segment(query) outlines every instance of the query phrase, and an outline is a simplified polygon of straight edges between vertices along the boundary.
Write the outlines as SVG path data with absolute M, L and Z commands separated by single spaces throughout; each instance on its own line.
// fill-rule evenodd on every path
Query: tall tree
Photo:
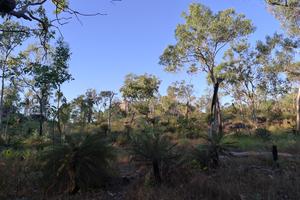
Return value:
M 272 12 L 275 16 L 278 20 L 279 19 L 283 27 L 286 31 L 289 34 L 298 38 L 300 38 L 300 2 L 297 0 L 266 0 L 266 1 L 270 6 Z M 300 66 L 299 63 L 294 63 L 289 66 L 286 71 L 293 80 L 297 82 L 300 80 L 299 76 L 295 76 L 295 74 L 298 74 L 300 70 Z M 300 135 L 300 85 L 298 88 L 298 93 L 296 101 L 297 109 L 297 131 Z
M 25 32 L 0 32 L 0 57 L 1 79 L 1 86 L 0 107 L 0 127 L 2 123 L 3 113 L 3 104 L 4 100 L 3 99 L 6 80 L 10 78 L 11 76 L 12 71 L 9 67 L 9 62 L 8 62 L 13 53 L 15 49 L 23 43 L 29 36 L 30 35 Z M 4 29 L 11 30 L 23 28 L 20 24 L 12 21 L 7 20 L 2 24 L 0 25 L 0 29 Z
M 124 99 L 130 103 L 131 107 L 132 107 L 140 113 L 146 116 L 146 119 L 148 119 L 150 111 L 150 103 L 151 101 L 155 96 L 158 92 L 159 86 L 161 81 L 155 76 L 153 75 L 146 74 L 138 76 L 139 75 L 130 74 L 126 76 L 124 84 L 120 90 Z M 130 126 L 133 122 L 135 114 L 135 110 L 134 112 L 133 110 L 131 119 L 129 124 Z
M 269 95 L 273 97 L 273 99 L 278 99 L 278 97 L 287 92 L 287 85 L 288 81 L 292 80 L 291 77 L 293 77 L 293 81 L 299 80 L 299 77 L 297 78 L 291 74 L 297 73 L 297 69 L 299 72 L 299 66 L 295 62 L 295 56 L 298 49 L 300 45 L 299 40 L 294 40 L 290 38 L 285 38 L 281 35 L 276 34 L 272 37 L 267 36 L 265 42 L 258 41 L 256 49 L 257 49 L 259 53 L 257 59 L 264 67 L 264 72 L 266 75 L 265 81 L 262 84 Z M 286 79 L 283 73 L 284 73 L 291 79 Z M 297 114 L 299 120 L 299 110 Z M 300 121 L 296 121 L 298 125 Z
M 69 67 L 68 62 L 70 59 L 70 55 L 71 57 L 69 46 L 61 39 L 57 40 L 57 45 L 54 52 L 52 56 L 53 58 L 52 69 L 52 78 L 53 84 L 56 90 L 57 102 L 57 115 L 56 113 L 57 121 L 57 127 L 60 134 L 61 136 L 62 132 L 61 127 L 60 111 L 61 101 L 63 97 L 63 92 L 62 94 L 61 88 L 62 84 L 73 79 L 68 69 Z
M 269 6 L 269 7 L 271 11 L 274 15 L 281 23 L 283 27 L 288 33 L 292 35 L 299 36 L 300 34 L 300 1 L 296 0 L 265 0 Z
M 28 22 L 27 24 L 32 27 L 29 29 L 14 29 L 13 32 L 25 32 L 34 34 L 40 41 L 44 49 L 47 50 L 50 39 L 54 37 L 56 29 L 61 33 L 60 29 L 59 27 L 67 23 L 74 17 L 80 22 L 80 17 L 103 15 L 103 13 L 96 12 L 94 13 L 83 13 L 76 9 L 72 8 L 71 3 L 74 1 L 64 0 L 0 0 L 0 17 L 7 18 L 16 17 Z M 0 32 L 9 32 L 12 30 L 2 29 L 0 27 Z
M 224 56 L 225 61 L 223 71 L 224 71 L 223 75 L 225 80 L 224 82 L 226 86 L 225 90 L 227 94 L 232 96 L 235 101 L 235 104 L 239 105 L 241 111 L 243 108 L 243 104 L 250 105 L 252 123 L 256 125 L 257 91 L 258 85 L 260 82 L 262 76 L 262 72 L 257 63 L 255 57 L 256 55 L 254 51 L 250 49 L 250 45 L 245 41 L 241 41 L 234 44 L 227 51 Z M 244 116 L 242 112 L 240 113 Z
M 94 106 L 98 104 L 99 104 L 100 100 L 100 98 L 95 89 L 88 89 L 85 94 L 85 101 L 87 108 L 87 123 L 92 123 L 93 121 L 93 117 L 95 110 Z
M 187 120 L 188 120 L 191 109 L 192 104 L 195 99 L 194 95 L 193 97 L 194 90 L 193 85 L 189 84 L 185 84 L 187 83 L 184 81 L 178 82 L 178 81 L 174 83 L 168 88 L 168 93 L 173 93 L 175 97 L 179 103 L 184 104 L 185 108 L 185 112 L 184 115 L 186 119 Z
M 100 98 L 101 98 L 103 103 L 104 109 L 107 109 L 108 111 L 108 116 L 107 120 L 108 126 L 108 130 L 110 133 L 111 129 L 111 125 L 112 109 L 112 103 L 114 98 L 116 94 L 112 91 L 101 91 L 100 94 Z M 108 109 L 107 107 L 108 105 Z
M 160 64 L 164 66 L 166 71 L 174 72 L 189 65 L 188 72 L 202 71 L 207 73 L 209 81 L 214 85 L 214 93 L 212 103 L 212 108 L 211 133 L 222 133 L 222 125 L 220 105 L 218 94 L 218 90 L 221 80 L 218 74 L 218 69 L 217 56 L 226 48 L 229 43 L 247 35 L 253 32 L 254 28 L 250 20 L 246 19 L 243 14 L 238 14 L 232 9 L 221 11 L 215 14 L 209 8 L 202 5 L 193 3 L 190 7 L 188 13 L 184 11 L 183 16 L 185 23 L 178 25 L 175 32 L 176 44 L 168 46 L 160 58 Z

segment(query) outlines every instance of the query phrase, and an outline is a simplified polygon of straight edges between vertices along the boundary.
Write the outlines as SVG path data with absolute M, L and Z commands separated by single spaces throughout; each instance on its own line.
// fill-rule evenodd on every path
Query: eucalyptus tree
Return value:
M 239 39 L 248 35 L 254 31 L 254 28 L 250 20 L 246 19 L 243 14 L 237 14 L 234 9 L 228 9 L 214 13 L 207 7 L 203 5 L 194 3 L 190 5 L 189 12 L 184 12 L 183 16 L 185 23 L 178 25 L 175 32 L 176 44 L 168 46 L 160 58 L 160 64 L 164 66 L 166 71 L 175 72 L 183 68 L 187 67 L 189 72 L 193 72 L 202 71 L 206 73 L 210 82 L 213 86 L 215 91 L 212 100 L 212 106 L 211 111 L 212 115 L 210 136 L 213 133 L 222 133 L 222 123 L 220 105 L 218 94 L 219 83 L 223 80 L 219 78 L 218 69 L 218 65 L 217 58 L 221 52 L 225 50 L 229 43 Z
M 195 100 L 195 98 L 193 94 L 194 92 L 194 86 L 191 84 L 187 84 L 184 80 L 180 82 L 177 81 L 170 86 L 168 88 L 168 93 L 173 93 L 177 101 L 185 106 L 185 110 L 184 115 L 187 121 L 189 118 L 189 114 L 191 110 L 192 104 Z
M 16 134 L 16 131 L 12 132 L 9 134 L 9 129 L 10 127 L 15 128 L 14 130 L 16 130 L 16 128 L 19 128 L 20 123 L 19 123 L 21 118 L 20 113 L 21 103 L 20 105 L 21 100 L 21 96 L 20 94 L 21 88 L 20 88 L 16 85 L 12 83 L 10 83 L 10 84 L 6 86 L 4 94 L 3 111 L 2 109 L 3 119 L 2 133 L 4 134 L 6 143 L 9 143 L 11 136 L 11 133 Z
M 85 101 L 85 96 L 83 95 L 79 95 L 79 96 L 72 100 L 71 104 L 72 106 L 71 116 L 72 122 L 81 124 L 82 128 L 86 123 L 86 119 L 87 107 Z
M 300 34 L 300 1 L 296 0 L 265 0 L 269 7 L 272 13 L 281 23 L 281 24 L 286 31 L 290 34 L 295 36 L 299 36 Z
M 251 118 L 252 122 L 256 127 L 257 111 L 257 101 L 259 97 L 258 89 L 260 84 L 263 79 L 263 73 L 262 66 L 256 61 L 257 53 L 250 45 L 246 40 L 242 40 L 231 45 L 231 48 L 226 51 L 224 58 L 223 69 L 222 69 L 226 87 L 225 90 L 227 94 L 232 96 L 236 105 L 237 103 L 241 110 L 243 110 L 243 104 L 249 105 L 251 112 Z M 244 117 L 244 113 L 241 112 L 242 117 Z
M 283 35 L 275 34 L 271 37 L 267 35 L 265 42 L 259 41 L 257 44 L 256 48 L 258 52 L 257 60 L 263 67 L 265 78 L 261 84 L 262 90 L 267 92 L 266 98 L 277 99 L 288 92 L 290 88 L 291 79 L 287 79 L 288 76 L 291 77 L 291 74 L 295 72 L 296 68 L 292 69 L 292 66 L 296 66 L 295 62 L 295 56 L 300 45 L 300 41 L 289 38 L 284 38 Z
M 108 125 L 108 130 L 110 133 L 111 129 L 111 124 L 112 110 L 112 106 L 113 100 L 116 94 L 112 91 L 101 91 L 99 95 L 100 99 L 101 97 L 102 103 L 103 104 L 105 111 L 107 108 L 108 112 L 108 117 L 107 121 Z M 108 109 L 107 107 L 108 105 Z
M 100 98 L 95 89 L 88 89 L 85 93 L 85 94 L 79 96 L 72 101 L 73 107 L 72 115 L 75 122 L 79 122 L 82 126 L 83 127 L 87 124 L 88 124 L 92 123 L 94 119 L 94 115 L 96 111 L 96 104 L 97 106 L 100 102 Z
M 168 88 L 167 93 L 167 95 L 163 96 L 161 96 L 159 100 L 160 100 L 160 105 L 161 111 L 160 115 L 167 120 L 168 125 L 169 124 L 171 119 L 177 118 L 180 114 L 178 102 L 175 95 L 173 90 L 169 90 Z
M 1 79 L 1 86 L 0 107 L 0 126 L 2 125 L 3 111 L 3 105 L 4 99 L 3 101 L 6 80 L 11 78 L 13 72 L 10 67 L 12 63 L 14 58 L 11 57 L 17 47 L 21 46 L 22 44 L 29 36 L 30 35 L 25 32 L 0 32 L 0 57 Z M 0 24 L 0 29 L 14 30 L 15 29 L 25 28 L 18 23 L 12 21 L 6 20 L 4 23 Z
M 88 89 L 85 94 L 85 101 L 87 109 L 86 118 L 87 116 L 87 123 L 92 123 L 93 121 L 93 116 L 96 111 L 95 109 L 95 105 L 99 104 L 101 99 L 97 93 L 95 89 Z
M 52 76 L 51 80 L 53 83 L 54 88 L 58 91 L 56 91 L 57 101 L 57 107 L 56 105 L 57 113 L 56 115 L 57 119 L 57 127 L 60 134 L 62 134 L 61 126 L 60 111 L 61 101 L 63 98 L 63 94 L 61 90 L 61 88 L 62 84 L 68 81 L 73 80 L 72 76 L 69 72 L 69 67 L 68 62 L 70 59 L 71 54 L 69 46 L 61 39 L 57 40 L 57 45 L 54 52 L 52 56 L 53 57 L 52 70 L 51 68 L 52 74 Z
M 55 35 L 57 30 L 61 35 L 60 27 L 68 23 L 74 16 L 81 24 L 80 17 L 86 17 L 91 16 L 104 15 L 104 13 L 95 12 L 93 13 L 83 13 L 76 9 L 74 9 L 71 4 L 75 1 L 63 0 L 0 0 L 0 17 L 4 18 L 11 18 L 13 17 L 21 19 L 24 22 L 31 28 L 26 30 L 22 28 L 13 30 L 15 32 L 25 32 L 34 34 L 36 38 L 40 39 L 40 44 L 43 46 L 44 50 L 48 50 L 49 46 L 49 42 Z M 12 30 L 3 29 L 0 28 L 0 32 L 9 32 Z M 119 0 L 113 0 L 110 2 L 117 1 L 121 1 Z
M 51 55 L 46 57 L 43 55 L 44 50 L 38 46 L 32 45 L 25 51 L 21 53 L 18 59 L 19 66 L 15 69 L 16 77 L 14 77 L 21 82 L 23 86 L 27 88 L 33 92 L 38 102 L 39 106 L 39 112 L 38 110 L 40 124 L 39 133 L 41 136 L 43 133 L 43 123 L 47 116 L 46 115 L 48 110 L 50 97 L 56 88 L 60 92 L 61 84 L 71 78 L 67 70 L 67 62 L 69 58 L 69 50 L 63 46 L 64 44 L 60 42 L 57 47 L 53 54 L 49 54 Z
M 256 126 L 257 112 L 258 103 L 264 100 L 265 102 L 270 100 L 274 101 L 279 99 L 283 95 L 289 91 L 290 87 L 289 81 L 284 74 L 284 69 L 291 64 L 294 58 L 295 48 L 297 48 L 297 42 L 275 33 L 273 36 L 267 36 L 265 41 L 258 41 L 255 48 L 251 47 L 247 41 L 240 41 L 231 45 L 231 47 L 225 54 L 222 71 L 225 78 L 228 92 L 235 100 L 243 102 L 250 106 L 252 123 Z
M 23 80 L 24 82 L 29 88 L 31 90 L 35 93 L 35 98 L 36 96 L 39 106 L 39 136 L 43 135 L 43 124 L 44 122 L 47 118 L 47 108 L 49 105 L 49 98 L 53 91 L 53 86 L 50 81 L 52 77 L 52 73 L 51 68 L 49 65 L 45 65 L 40 63 L 32 63 L 32 64 L 25 67 L 24 71 L 27 75 L 31 76 L 31 80 Z
M 150 104 L 153 99 L 158 92 L 159 86 L 161 81 L 155 76 L 153 75 L 146 74 L 138 76 L 139 75 L 130 74 L 126 76 L 124 84 L 121 88 L 120 91 L 122 94 L 123 98 L 127 101 L 140 113 L 144 115 L 145 115 L 146 119 L 148 119 L 151 111 L 150 108 Z M 130 124 L 134 121 L 135 112 L 132 112 L 132 117 L 130 121 Z
M 275 16 L 281 22 L 282 26 L 288 34 L 299 39 L 300 37 L 300 2 L 297 0 L 266 0 L 266 1 L 270 6 L 272 12 Z M 299 82 L 299 76 L 300 66 L 298 62 L 292 64 L 288 67 L 286 71 L 289 76 L 296 82 Z M 297 107 L 297 131 L 300 135 L 300 87 L 298 87 L 298 93 L 296 101 Z

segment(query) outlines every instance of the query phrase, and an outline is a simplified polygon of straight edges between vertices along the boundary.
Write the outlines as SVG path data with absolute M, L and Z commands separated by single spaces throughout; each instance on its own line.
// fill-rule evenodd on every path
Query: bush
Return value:
M 163 164 L 166 166 L 170 165 L 174 159 L 178 158 L 178 155 L 175 153 L 174 148 L 177 144 L 172 144 L 166 135 L 162 134 L 161 131 L 154 128 L 148 128 L 142 133 L 137 134 L 131 137 L 131 150 L 133 155 L 135 159 L 141 160 L 150 161 L 152 165 L 154 178 L 156 183 L 160 184 L 162 180 L 161 175 L 161 167 Z
M 195 159 L 200 163 L 201 167 L 206 168 L 206 167 L 210 168 L 214 168 L 219 166 L 219 155 L 222 154 L 228 156 L 230 156 L 230 150 L 231 148 L 235 148 L 235 142 L 231 141 L 226 141 L 224 138 L 223 134 L 213 134 L 213 136 L 211 137 L 204 135 L 201 137 L 204 138 L 206 142 L 205 144 L 201 144 L 196 147 L 193 154 L 194 158 Z
M 101 134 L 87 135 L 78 134 L 67 137 L 65 143 L 56 145 L 48 148 L 44 151 L 40 157 L 42 163 L 43 175 L 44 175 L 43 180 L 49 180 L 44 184 L 47 188 L 47 192 L 58 190 L 58 192 L 62 192 L 66 191 L 71 194 L 75 194 L 80 190 L 86 190 L 90 188 L 99 187 L 103 186 L 106 180 L 113 175 L 113 171 L 111 165 L 115 157 L 113 148 L 103 139 Z
M 268 130 L 264 128 L 259 128 L 255 129 L 255 135 L 258 137 L 265 139 L 269 139 L 271 135 L 271 132 Z

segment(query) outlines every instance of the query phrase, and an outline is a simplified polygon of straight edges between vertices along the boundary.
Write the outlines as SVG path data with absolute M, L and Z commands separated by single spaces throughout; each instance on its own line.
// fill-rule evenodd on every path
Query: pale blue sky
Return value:
M 183 0 L 124 0 L 113 4 L 108 1 L 102 0 L 75 0 L 72 6 L 76 9 L 81 10 L 88 13 L 101 11 L 108 14 L 107 16 L 102 16 L 81 18 L 83 25 L 75 20 L 61 28 L 66 41 L 70 44 L 72 55 L 72 59 L 70 63 L 70 70 L 76 80 L 64 85 L 64 93 L 70 99 L 85 92 L 89 88 L 94 88 L 98 91 L 105 90 L 112 90 L 119 93 L 119 89 L 122 85 L 126 74 L 131 73 L 141 74 L 146 73 L 157 75 L 162 81 L 160 92 L 164 94 L 168 85 L 175 81 L 184 79 L 194 84 L 198 96 L 202 95 L 207 85 L 204 76 L 199 75 L 191 77 L 183 72 L 175 75 L 163 71 L 163 67 L 158 64 L 160 56 L 168 44 L 174 43 L 174 31 L 177 24 L 183 21 L 181 17 L 181 13 L 187 10 L 190 3 L 197 2 L 204 4 L 210 7 L 213 11 L 217 11 L 228 8 L 235 8 L 238 13 L 244 13 L 246 17 L 252 20 L 257 29 L 251 37 L 252 43 L 260 39 L 264 39 L 265 35 L 272 34 L 276 31 L 280 31 L 280 26 L 278 22 L 267 10 L 263 0 L 201 0 L 197 1 Z

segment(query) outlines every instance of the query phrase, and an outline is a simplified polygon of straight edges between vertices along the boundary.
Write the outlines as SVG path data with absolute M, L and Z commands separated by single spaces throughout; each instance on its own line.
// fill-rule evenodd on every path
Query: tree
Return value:
M 163 54 L 160 58 L 160 64 L 164 66 L 166 71 L 175 72 L 187 66 L 188 66 L 188 72 L 202 71 L 207 73 L 209 81 L 214 85 L 214 94 L 212 100 L 212 107 L 211 111 L 212 115 L 211 132 L 220 133 L 222 132 L 222 125 L 220 105 L 218 94 L 218 90 L 221 80 L 218 74 L 218 65 L 216 59 L 218 55 L 229 43 L 247 35 L 253 32 L 254 28 L 250 20 L 246 19 L 244 15 L 238 14 L 232 9 L 221 11 L 215 14 L 208 8 L 200 4 L 192 4 L 189 9 L 189 13 L 184 12 L 183 17 L 186 23 L 178 25 L 175 32 L 175 36 L 177 41 L 176 45 L 169 45 L 165 50 Z
M 43 124 L 45 120 L 46 118 L 47 120 L 47 109 L 49 102 L 49 97 L 51 94 L 53 89 L 53 85 L 51 83 L 52 74 L 51 73 L 51 69 L 49 65 L 45 65 L 38 63 L 32 63 L 32 65 L 30 65 L 24 68 L 24 72 L 32 77 L 31 81 L 29 82 L 25 79 L 23 80 L 26 85 L 35 93 L 35 97 L 37 98 L 39 106 L 39 135 L 42 136 L 43 134 Z
M 132 104 L 134 108 L 138 110 L 139 112 L 140 113 L 145 115 L 147 120 L 148 119 L 150 111 L 149 104 L 150 106 L 151 99 L 153 99 L 158 92 L 158 89 L 160 84 L 160 80 L 156 77 L 154 75 L 150 75 L 146 74 L 138 76 L 139 75 L 130 74 L 126 76 L 124 84 L 120 90 L 124 99 Z M 133 112 L 132 119 L 130 123 L 130 125 L 133 121 L 135 114 L 135 112 Z
M 281 23 L 284 29 L 290 34 L 295 36 L 299 36 L 300 34 L 300 2 L 297 0 L 265 0 L 267 4 L 269 4 L 272 13 Z
M 73 107 L 73 111 L 72 115 L 76 123 L 77 122 L 79 122 L 83 128 L 87 122 L 89 124 L 93 122 L 94 118 L 94 114 L 96 111 L 95 105 L 98 105 L 100 102 L 100 98 L 95 89 L 88 89 L 85 93 L 84 95 L 81 95 L 76 98 L 72 101 Z
M 13 51 L 25 41 L 29 36 L 30 35 L 25 32 L 0 32 L 0 51 L 1 57 L 0 55 L 1 79 L 1 87 L 0 108 L 0 126 L 2 126 L 3 110 L 3 104 L 4 100 L 3 99 L 6 80 L 12 77 L 12 73 L 13 73 L 12 69 L 9 68 L 9 64 L 10 64 L 13 58 L 11 58 Z M 11 30 L 23 28 L 25 28 L 18 23 L 7 20 L 7 21 L 0 25 L 0 29 L 4 29 Z
M 195 99 L 195 98 L 193 95 L 194 92 L 193 85 L 189 84 L 186 84 L 185 81 L 180 81 L 182 82 L 176 82 L 171 85 L 168 89 L 168 93 L 173 93 L 178 102 L 185 105 L 185 114 L 184 114 L 187 121 L 189 118 L 189 114 L 191 110 L 192 105 L 191 105 Z
M 104 15 L 101 13 L 83 13 L 77 10 L 72 8 L 68 0 L 0 0 L 0 16 L 10 18 L 11 16 L 25 20 L 25 21 L 36 22 L 32 29 L 13 29 L 15 30 L 0 29 L 0 32 L 22 32 L 33 33 L 40 41 L 45 50 L 49 49 L 48 48 L 48 43 L 50 39 L 54 37 L 55 33 L 54 29 L 59 31 L 61 34 L 59 27 L 63 25 L 68 23 L 73 17 L 80 21 L 79 16 L 91 16 Z M 53 6 L 46 6 L 49 2 Z M 53 8 L 54 5 L 54 10 L 49 10 Z M 52 15 L 48 13 L 53 13 Z M 111 1 L 117 1 L 113 0 Z
M 227 94 L 231 95 L 234 99 L 236 104 L 240 105 L 241 109 L 243 107 L 243 103 L 246 103 L 246 105 L 250 105 L 252 123 L 256 125 L 256 120 L 257 114 L 256 115 L 257 104 L 257 89 L 258 85 L 261 81 L 262 73 L 260 66 L 256 62 L 256 55 L 254 51 L 250 49 L 250 45 L 246 41 L 242 41 L 232 45 L 230 49 L 228 49 L 224 56 L 225 61 L 223 70 L 225 74 L 223 74 L 225 82 L 226 87 L 225 89 Z
M 266 0 L 266 2 L 270 5 L 272 12 L 275 16 L 276 18 L 280 20 L 283 27 L 286 31 L 289 34 L 298 38 L 300 37 L 300 2 L 297 0 L 286 0 L 282 1 L 278 0 Z M 299 81 L 299 80 L 298 76 L 294 76 L 295 74 L 297 75 L 299 71 L 300 67 L 298 63 L 294 63 L 289 66 L 286 71 L 288 75 L 294 78 L 291 78 L 295 81 Z M 297 131 L 300 135 L 300 87 L 298 87 L 298 93 L 296 101 L 297 109 Z
M 85 96 L 85 101 L 87 108 L 87 123 L 92 123 L 93 121 L 93 115 L 95 111 L 94 109 L 94 105 L 99 104 L 100 98 L 97 94 L 96 90 L 94 89 L 90 89 L 86 91 Z
M 289 88 L 288 85 L 292 79 L 292 73 L 297 71 L 297 65 L 295 62 L 295 54 L 300 44 L 298 40 L 294 40 L 290 38 L 285 38 L 281 35 L 275 34 L 273 37 L 266 37 L 266 41 L 264 42 L 259 41 L 256 48 L 259 53 L 257 59 L 264 67 L 264 73 L 266 74 L 266 78 L 262 84 L 263 88 L 273 99 L 277 99 L 287 92 Z M 286 79 L 283 73 L 284 73 L 290 77 L 290 79 Z M 293 79 L 294 81 L 297 79 Z
M 108 130 L 110 133 L 111 129 L 111 125 L 112 109 L 112 104 L 114 97 L 117 94 L 112 91 L 101 91 L 100 94 L 100 99 L 101 97 L 103 104 L 105 110 L 108 104 L 108 117 L 107 121 L 108 125 Z
M 21 53 L 19 57 L 17 62 L 18 66 L 15 70 L 16 76 L 15 78 L 19 80 L 23 85 L 23 86 L 28 88 L 34 93 L 39 105 L 39 124 L 40 122 L 39 134 L 42 135 L 43 133 L 43 123 L 46 118 L 47 111 L 50 110 L 46 107 L 49 106 L 49 99 L 54 89 L 60 88 L 60 86 L 62 83 L 70 78 L 70 76 L 67 71 L 67 67 L 66 62 L 67 62 L 65 53 L 67 54 L 67 60 L 68 58 L 68 49 L 60 48 L 63 47 L 58 45 L 57 50 L 51 57 L 45 58 L 42 53 L 42 49 L 38 47 L 34 46 L 30 46 L 27 50 Z
M 60 134 L 62 134 L 61 126 L 60 111 L 61 102 L 63 95 L 62 91 L 61 90 L 61 85 L 67 81 L 73 80 L 72 76 L 71 75 L 68 70 L 68 62 L 70 58 L 70 50 L 67 44 L 61 39 L 57 40 L 57 45 L 54 52 L 52 56 L 53 57 L 52 70 L 52 79 L 54 86 L 57 91 L 56 93 L 57 95 L 57 115 L 56 113 L 57 121 L 57 127 Z
M 222 70 L 227 88 L 227 93 L 232 95 L 236 101 L 246 103 L 246 105 L 250 105 L 252 122 L 256 127 L 257 109 L 259 100 L 264 99 L 264 101 L 277 99 L 281 96 L 289 91 L 289 82 L 283 74 L 282 70 L 292 62 L 294 55 L 295 48 L 297 45 L 294 41 L 277 34 L 272 35 L 274 36 L 266 36 L 266 42 L 258 41 L 255 49 L 250 47 L 247 41 L 240 41 L 231 45 L 231 48 L 226 52 L 224 66 Z

